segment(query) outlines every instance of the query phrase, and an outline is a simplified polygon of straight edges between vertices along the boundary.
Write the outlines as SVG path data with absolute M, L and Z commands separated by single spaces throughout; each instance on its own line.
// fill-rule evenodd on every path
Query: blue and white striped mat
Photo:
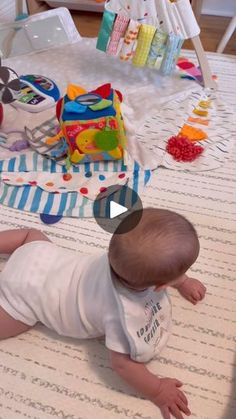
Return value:
M 58 194 L 47 192 L 38 187 L 26 185 L 27 186 L 17 186 L 7 185 L 2 182 L 0 184 L 0 204 L 13 208 L 29 212 L 63 216 L 70 217 L 93 217 L 93 202 L 77 192 Z M 7 160 L 0 160 L 0 172 L 26 172 L 33 171 L 55 173 L 62 173 L 66 172 L 65 166 L 46 158 L 35 152 L 30 152 Z M 71 167 L 71 172 L 84 173 L 89 171 L 96 172 L 127 172 L 127 168 L 122 161 L 96 162 Z M 131 170 L 129 169 L 130 174 L 128 186 L 133 189 L 136 193 L 141 194 L 143 188 L 149 181 L 151 174 L 151 170 L 142 170 L 138 163 L 134 162 Z M 120 205 L 129 206 L 129 197 L 121 193 L 119 199 Z

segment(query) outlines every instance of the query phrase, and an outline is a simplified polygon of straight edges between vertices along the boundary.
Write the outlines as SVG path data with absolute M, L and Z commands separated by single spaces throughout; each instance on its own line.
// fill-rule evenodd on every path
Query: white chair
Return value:
M 231 37 L 236 29 L 236 14 L 231 20 L 231 21 L 224 34 L 222 40 L 221 40 L 219 45 L 217 49 L 218 54 L 219 53 L 222 53 L 224 50 Z

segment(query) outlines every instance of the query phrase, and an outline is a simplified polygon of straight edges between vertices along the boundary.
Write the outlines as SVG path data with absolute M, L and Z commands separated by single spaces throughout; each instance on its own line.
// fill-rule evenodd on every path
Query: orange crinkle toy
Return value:
M 181 135 L 188 138 L 191 141 L 200 141 L 208 138 L 208 135 L 202 130 L 191 126 L 187 124 L 184 124 L 179 133 L 179 135 Z

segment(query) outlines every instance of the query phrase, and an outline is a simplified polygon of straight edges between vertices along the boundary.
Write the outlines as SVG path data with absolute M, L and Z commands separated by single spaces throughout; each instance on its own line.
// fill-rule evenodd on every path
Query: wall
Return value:
M 224 16 L 234 16 L 236 13 L 236 0 L 203 0 L 203 8 L 202 13 L 205 14 L 215 15 Z

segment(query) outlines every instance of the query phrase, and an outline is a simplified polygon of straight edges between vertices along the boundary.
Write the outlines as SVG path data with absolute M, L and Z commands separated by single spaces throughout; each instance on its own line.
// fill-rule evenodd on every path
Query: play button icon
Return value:
M 113 185 L 108 187 L 105 191 L 99 194 L 96 199 L 93 206 L 93 213 L 97 223 L 101 228 L 110 233 L 122 234 L 127 232 L 136 227 L 142 216 L 142 203 L 140 198 L 137 193 L 126 185 Z
M 119 215 L 123 214 L 128 211 L 128 208 L 115 202 L 116 201 L 111 201 L 110 204 L 110 219 L 112 219 L 119 216 Z

